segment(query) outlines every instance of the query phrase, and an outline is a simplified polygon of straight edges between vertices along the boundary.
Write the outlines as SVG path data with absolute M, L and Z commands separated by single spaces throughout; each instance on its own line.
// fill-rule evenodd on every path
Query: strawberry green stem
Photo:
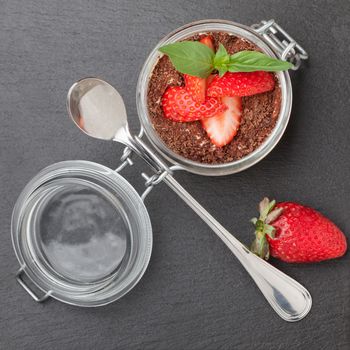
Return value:
M 266 196 L 259 204 L 259 211 L 260 213 L 259 218 L 255 218 L 251 219 L 251 221 L 255 227 L 255 239 L 251 246 L 251 251 L 263 259 L 268 260 L 270 256 L 270 252 L 269 245 L 266 235 L 267 235 L 271 238 L 275 238 L 275 229 L 270 223 L 277 219 L 282 212 L 282 208 L 275 208 L 276 202 L 275 200 L 270 201 Z

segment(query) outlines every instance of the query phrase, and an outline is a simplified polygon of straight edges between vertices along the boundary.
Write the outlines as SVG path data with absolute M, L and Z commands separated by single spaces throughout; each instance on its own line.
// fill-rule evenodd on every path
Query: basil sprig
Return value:
M 170 60 L 178 71 L 182 73 L 202 78 L 206 78 L 210 75 L 212 71 L 217 70 L 221 76 L 227 72 L 241 72 L 264 71 L 280 71 L 287 70 L 293 67 L 291 63 L 273 58 L 260 52 L 254 51 L 242 51 L 229 56 L 224 46 L 220 44 L 216 54 L 208 47 L 200 42 L 192 41 L 184 41 L 162 46 L 159 51 L 169 56 Z

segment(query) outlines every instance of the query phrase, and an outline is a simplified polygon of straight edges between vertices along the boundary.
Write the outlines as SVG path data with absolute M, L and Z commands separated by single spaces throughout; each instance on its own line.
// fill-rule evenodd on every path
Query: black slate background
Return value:
M 282 200 L 296 200 L 314 207 L 327 214 L 350 238 L 349 205 L 350 183 L 349 103 L 350 5 L 348 1 L 247 0 L 207 1 L 44 1 L 0 0 L 0 236 L 0 348 L 5 349 L 228 349 L 350 349 L 350 254 L 339 260 L 313 265 L 291 265 L 273 261 L 276 266 L 305 285 L 312 293 L 314 304 L 310 315 L 300 323 L 290 324 L 280 319 L 267 304 L 249 277 L 220 240 L 163 184 L 146 199 L 154 230 L 154 248 L 150 265 L 144 277 L 133 291 L 116 303 L 97 309 L 83 309 L 52 301 L 40 305 L 35 303 L 15 281 L 14 277 L 18 264 L 12 249 L 10 234 L 10 217 L 13 205 L 22 188 L 31 177 L 48 164 L 67 159 L 84 159 L 115 167 L 122 149 L 119 145 L 90 139 L 79 132 L 67 118 L 65 106 L 66 92 L 72 83 L 81 77 L 95 75 L 105 78 L 117 87 L 125 99 L 132 129 L 137 130 L 138 124 L 135 103 L 135 90 L 138 74 L 146 56 L 159 39 L 172 30 L 191 21 L 206 18 L 223 18 L 250 25 L 264 19 L 274 18 L 296 38 L 300 41 L 310 54 L 310 61 L 298 73 L 293 73 L 294 103 L 290 124 L 281 142 L 267 158 L 251 169 L 235 175 L 213 179 L 180 172 L 176 177 L 210 211 L 243 242 L 250 242 L 252 229 L 248 221 L 255 213 L 257 202 L 265 195 Z M 140 190 L 143 184 L 138 171 L 145 168 L 139 162 L 135 167 L 124 171 L 125 176 Z

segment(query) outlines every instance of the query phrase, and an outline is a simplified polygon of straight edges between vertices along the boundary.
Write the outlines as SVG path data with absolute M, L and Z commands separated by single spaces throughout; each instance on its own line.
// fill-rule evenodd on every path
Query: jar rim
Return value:
M 265 53 L 277 58 L 278 56 L 276 52 L 268 43 L 265 39 L 250 27 L 226 20 L 209 19 L 190 23 L 183 26 L 173 31 L 160 40 L 148 56 L 143 66 L 139 75 L 136 92 L 136 102 L 139 119 L 147 137 L 158 152 L 164 156 L 168 161 L 182 169 L 196 174 L 214 176 L 227 175 L 242 171 L 257 163 L 270 153 L 279 141 L 283 134 L 287 126 L 291 112 L 292 100 L 292 87 L 288 71 L 276 72 L 281 90 L 281 109 L 275 126 L 271 132 L 261 145 L 252 152 L 240 159 L 232 162 L 217 164 L 208 164 L 194 161 L 184 157 L 176 153 L 169 148 L 160 137 L 153 126 L 148 110 L 147 99 L 148 83 L 154 67 L 162 55 L 158 50 L 160 46 L 181 40 L 198 33 L 218 31 L 223 31 L 251 41 L 262 49 Z
M 151 222 L 146 208 L 140 196 L 128 181 L 119 174 L 109 168 L 97 163 L 77 160 L 78 161 L 64 161 L 53 164 L 43 169 L 27 183 L 17 200 L 12 213 L 11 226 L 12 243 L 21 268 L 32 282 L 41 290 L 58 300 L 71 305 L 94 307 L 108 304 L 120 298 L 132 289 L 142 277 L 150 261 L 153 240 Z M 48 269 L 43 268 L 43 263 L 33 260 L 33 253 L 36 248 L 29 243 L 30 229 L 28 224 L 22 230 L 22 219 L 28 210 L 28 204 L 37 189 L 60 176 L 75 179 L 80 175 L 104 183 L 111 191 L 111 196 L 118 194 L 118 200 L 122 201 L 120 207 L 128 211 L 126 217 L 131 223 L 134 231 L 130 234 L 140 239 L 133 246 L 124 270 L 110 278 L 101 280 L 98 284 L 88 283 L 84 287 L 68 283 L 64 284 L 62 279 L 56 277 L 59 273 L 52 274 Z

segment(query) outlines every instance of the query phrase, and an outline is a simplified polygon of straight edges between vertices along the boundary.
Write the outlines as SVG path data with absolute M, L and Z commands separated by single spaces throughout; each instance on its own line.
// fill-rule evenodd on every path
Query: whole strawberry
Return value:
M 267 260 L 270 255 L 287 262 L 316 262 L 339 257 L 345 254 L 347 248 L 347 244 L 345 236 L 336 225 L 317 211 L 311 208 L 292 202 L 282 202 L 277 204 L 274 200 L 270 202 L 268 198 L 264 198 L 259 205 L 260 217 L 252 219 L 255 229 L 256 238 L 253 243 L 251 249 L 254 253 Z

